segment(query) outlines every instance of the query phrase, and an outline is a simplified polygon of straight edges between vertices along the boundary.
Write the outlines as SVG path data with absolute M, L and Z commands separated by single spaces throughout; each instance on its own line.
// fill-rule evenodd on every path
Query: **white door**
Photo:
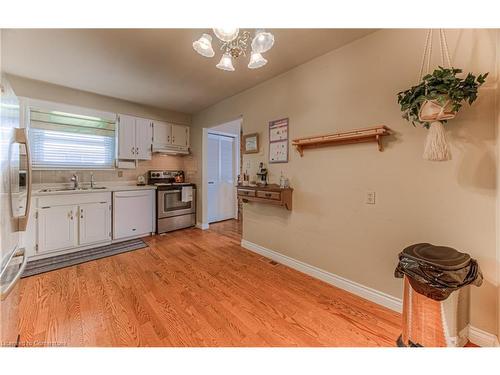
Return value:
M 81 204 L 79 207 L 79 245 L 83 246 L 89 244 L 103 242 L 111 240 L 110 231 L 111 218 L 110 213 L 110 204 L 107 202 L 103 202 L 99 203 L 95 203 Z
M 139 118 L 136 119 L 135 131 L 136 153 L 136 158 L 140 160 L 151 160 L 152 131 L 152 123 L 150 120 Z
M 118 159 L 136 159 L 136 148 L 135 139 L 136 135 L 135 126 L 136 118 L 132 116 L 124 115 L 119 115 L 118 132 Z
M 78 207 L 75 205 L 59 206 L 38 209 L 38 252 L 40 253 L 60 250 L 77 247 L 77 225 Z
M 189 145 L 189 127 L 180 125 L 172 125 L 172 145 L 184 147 L 188 147 Z
M 236 218 L 235 211 L 236 206 L 235 201 L 236 197 L 235 184 L 235 139 L 232 137 L 212 134 L 208 134 L 208 190 L 208 221 L 212 222 Z

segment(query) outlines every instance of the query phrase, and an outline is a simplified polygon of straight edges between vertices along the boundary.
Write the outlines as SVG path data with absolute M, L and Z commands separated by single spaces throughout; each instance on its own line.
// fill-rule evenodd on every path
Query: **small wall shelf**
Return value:
M 331 134 L 312 137 L 299 138 L 292 141 L 292 145 L 294 145 L 302 158 L 304 149 L 311 148 L 359 143 L 372 142 L 377 142 L 379 151 L 383 151 L 383 146 L 381 140 L 382 137 L 391 134 L 391 130 L 385 126 L 381 125 L 374 127 L 351 130 L 351 131 L 335 133 Z
M 276 205 L 284 207 L 288 210 L 292 210 L 292 196 L 293 188 L 280 188 L 279 185 L 273 184 L 267 185 L 247 186 L 237 185 L 237 192 L 238 198 L 242 200 L 244 203 L 253 202 Z

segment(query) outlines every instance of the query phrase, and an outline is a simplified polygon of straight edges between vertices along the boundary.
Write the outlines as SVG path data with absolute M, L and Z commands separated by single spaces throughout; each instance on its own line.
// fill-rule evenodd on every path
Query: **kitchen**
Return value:
M 95 260 L 98 253 L 115 254 L 115 244 L 123 251 L 145 246 L 141 241 L 129 241 L 148 235 L 194 226 L 196 222 L 195 186 L 184 181 L 184 171 L 150 171 L 137 175 L 137 182 L 120 183 L 105 180 L 112 173 L 104 168 L 112 168 L 111 161 L 86 158 L 78 161 L 70 160 L 69 150 L 79 147 L 84 149 L 86 145 L 71 138 L 73 134 L 79 135 L 82 128 L 87 132 L 97 121 L 107 127 L 107 135 L 98 140 L 113 153 L 115 143 L 117 148 L 116 166 L 123 168 L 135 168 L 139 163 L 168 155 L 178 158 L 189 153 L 189 127 L 125 115 L 100 112 L 23 98 L 20 102 L 20 113 L 33 130 L 33 138 L 37 143 L 32 147 L 31 156 L 34 160 L 27 160 L 28 169 L 22 171 L 26 182 L 24 198 L 19 204 L 19 216 L 28 217 L 24 243 L 28 264 L 24 277 L 46 270 L 50 261 L 51 269 L 89 260 L 89 253 L 84 251 L 90 248 Z M 31 183 L 34 173 L 45 175 L 50 173 L 49 167 L 61 172 L 60 180 L 71 174 L 67 182 Z M 93 162 L 100 163 L 99 169 L 65 171 L 65 163 L 90 168 Z M 93 137 L 98 137 L 104 130 L 94 130 Z M 64 128 L 66 132 L 54 133 L 53 129 Z M 93 145 L 91 152 L 95 155 L 98 149 Z M 99 251 L 100 246 L 105 246 L 105 251 Z M 96 174 L 105 181 L 95 179 Z M 82 154 L 77 154 L 78 159 L 83 159 Z M 50 175 L 39 179 L 50 179 Z

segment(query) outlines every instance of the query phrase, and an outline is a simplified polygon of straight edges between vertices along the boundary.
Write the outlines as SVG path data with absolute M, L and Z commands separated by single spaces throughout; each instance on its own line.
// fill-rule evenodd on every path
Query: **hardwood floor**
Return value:
M 103 346 L 391 346 L 395 346 L 395 341 L 401 331 L 399 314 L 241 248 L 239 244 L 241 232 L 234 221 L 215 224 L 209 230 L 189 229 L 146 238 L 149 248 L 130 252 L 23 279 L 20 283 L 21 301 L 20 345 Z
M 209 230 L 225 236 L 227 236 L 235 240 L 239 244 L 241 240 L 242 236 L 242 222 L 235 220 L 227 220 L 218 222 L 209 225 Z

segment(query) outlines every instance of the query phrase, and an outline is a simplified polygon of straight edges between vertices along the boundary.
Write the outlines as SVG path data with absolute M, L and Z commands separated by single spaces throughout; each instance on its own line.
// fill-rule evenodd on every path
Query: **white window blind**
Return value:
M 30 137 L 33 168 L 58 169 L 62 168 L 81 169 L 102 169 L 114 167 L 115 151 L 115 122 L 95 117 L 52 111 L 46 111 L 30 109 Z

